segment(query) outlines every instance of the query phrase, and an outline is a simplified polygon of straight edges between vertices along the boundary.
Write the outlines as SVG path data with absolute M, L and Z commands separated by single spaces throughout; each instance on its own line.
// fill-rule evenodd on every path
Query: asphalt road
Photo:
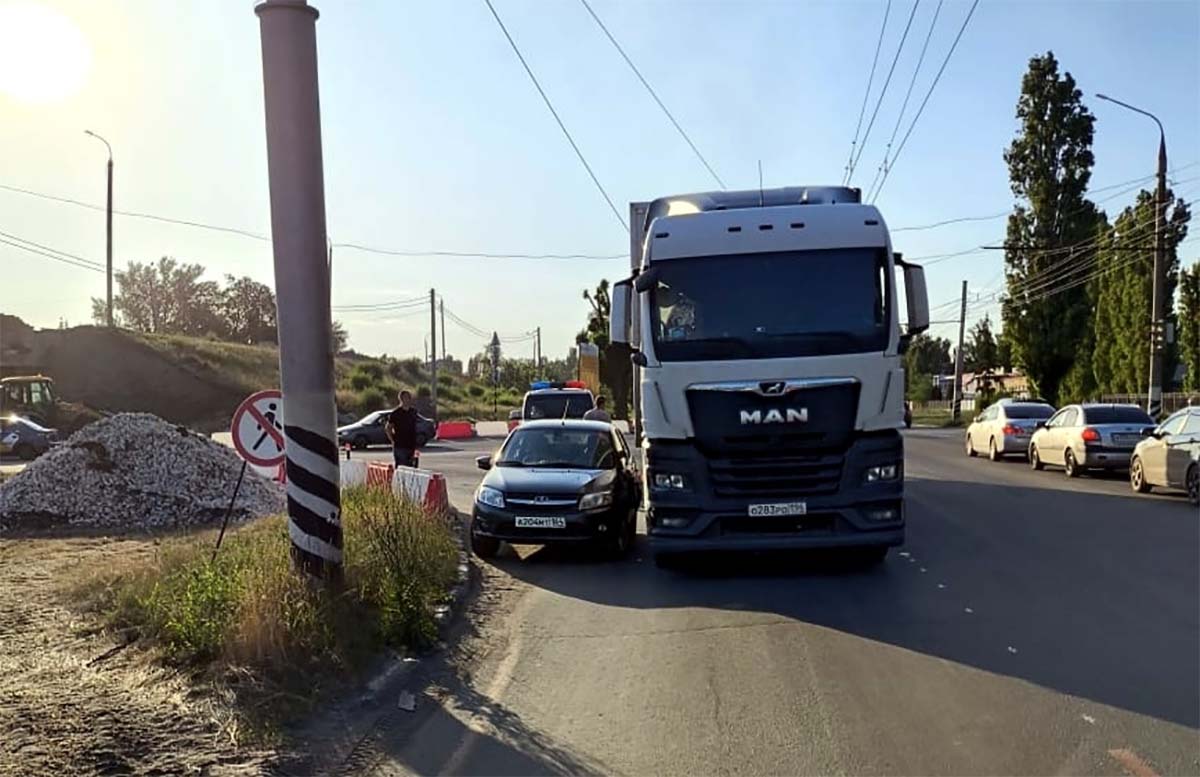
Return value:
M 1069 480 L 1060 472 L 1033 472 L 1023 463 L 964 458 L 957 433 L 917 430 L 907 435 L 909 543 L 879 568 L 865 571 L 821 555 L 712 559 L 684 571 L 657 571 L 642 544 L 627 563 L 604 563 L 583 553 L 521 548 L 485 567 L 480 607 L 455 682 L 425 693 L 417 712 L 390 724 L 371 773 L 487 774 L 622 773 L 635 774 L 1200 774 L 1200 515 L 1179 496 L 1134 496 L 1123 477 Z M 431 446 L 422 463 L 447 473 L 453 503 L 466 509 L 479 478 L 472 458 L 496 445 L 495 439 Z

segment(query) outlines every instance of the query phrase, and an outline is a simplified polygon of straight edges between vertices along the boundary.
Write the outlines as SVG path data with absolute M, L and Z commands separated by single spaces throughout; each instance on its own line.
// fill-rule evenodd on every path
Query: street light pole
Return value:
M 1166 232 L 1166 181 L 1167 159 L 1164 128 L 1160 120 L 1153 114 L 1103 94 L 1096 94 L 1098 98 L 1151 118 L 1158 126 L 1160 134 L 1155 205 L 1155 243 L 1152 284 L 1150 340 L 1150 362 L 1147 412 L 1157 420 L 1162 408 L 1163 370 L 1163 348 L 1165 344 L 1156 334 L 1164 331 L 1165 310 L 1166 268 L 1165 246 Z
M 101 141 L 106 147 L 108 155 L 107 168 L 106 241 L 107 286 L 106 297 L 106 323 L 109 328 L 114 327 L 113 310 L 113 257 L 112 253 L 113 237 L 113 157 L 111 147 L 107 140 L 90 130 L 84 130 L 86 134 Z

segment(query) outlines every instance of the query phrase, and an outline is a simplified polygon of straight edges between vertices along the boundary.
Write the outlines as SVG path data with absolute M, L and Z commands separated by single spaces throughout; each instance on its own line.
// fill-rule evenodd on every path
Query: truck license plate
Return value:
M 805 502 L 792 502 L 788 503 L 758 504 L 749 504 L 748 513 L 750 517 L 768 517 L 799 516 L 807 514 L 807 507 Z
M 520 528 L 565 529 L 566 525 L 565 517 L 559 516 L 535 516 L 523 517 L 519 516 L 515 518 L 515 527 Z

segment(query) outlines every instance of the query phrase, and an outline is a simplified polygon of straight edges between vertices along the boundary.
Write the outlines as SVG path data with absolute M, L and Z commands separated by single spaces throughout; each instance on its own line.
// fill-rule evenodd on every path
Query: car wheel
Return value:
M 998 462 L 1004 457 L 998 450 L 994 438 L 989 440 L 989 460 L 993 462 Z
M 1200 505 L 1200 465 L 1192 464 L 1188 471 L 1186 478 L 1186 482 L 1188 497 L 1193 505 Z
M 423 433 L 419 433 L 416 437 L 415 442 L 417 447 L 422 448 L 426 446 L 429 441 L 429 437 Z
M 32 461 L 36 456 L 36 451 L 33 446 L 27 443 L 19 443 L 14 448 L 13 452 L 23 461 Z
M 1031 445 L 1028 454 L 1028 458 L 1031 468 L 1036 471 L 1040 471 L 1044 469 L 1044 465 L 1040 458 L 1038 451 L 1035 445 Z
M 604 539 L 606 555 L 615 560 L 625 559 L 631 551 L 636 537 L 636 516 L 630 520 L 626 520 L 621 528 L 611 537 Z
M 1068 478 L 1076 478 L 1083 474 L 1083 469 L 1079 466 L 1071 449 L 1067 449 L 1064 454 L 1064 463 L 1065 473 Z
M 470 539 L 472 552 L 478 557 L 482 559 L 492 559 L 498 554 L 500 545 L 500 540 L 490 537 L 483 536 L 476 533 L 472 528 Z
M 974 457 L 978 455 L 974 448 L 972 442 L 971 435 L 968 433 L 965 440 L 965 447 L 966 453 L 968 457 Z
M 358 435 L 353 440 L 352 445 L 355 450 L 363 450 L 368 447 L 368 443 L 366 437 L 362 435 Z
M 1146 481 L 1143 463 L 1139 457 L 1134 457 L 1131 462 L 1130 471 L 1130 484 L 1132 489 L 1137 493 L 1145 494 L 1151 492 L 1151 485 Z

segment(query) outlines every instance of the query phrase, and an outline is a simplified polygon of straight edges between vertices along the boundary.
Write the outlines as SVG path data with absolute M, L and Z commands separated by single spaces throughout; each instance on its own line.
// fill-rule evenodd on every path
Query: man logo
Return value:
M 783 423 L 802 423 L 807 422 L 808 418 L 807 408 L 788 408 L 784 410 L 773 408 L 764 412 L 760 410 L 748 411 L 744 410 L 740 411 L 740 421 L 742 425 Z
M 778 396 L 784 393 L 786 385 L 785 381 L 774 381 L 772 382 L 763 382 L 759 384 L 760 393 L 767 396 Z

